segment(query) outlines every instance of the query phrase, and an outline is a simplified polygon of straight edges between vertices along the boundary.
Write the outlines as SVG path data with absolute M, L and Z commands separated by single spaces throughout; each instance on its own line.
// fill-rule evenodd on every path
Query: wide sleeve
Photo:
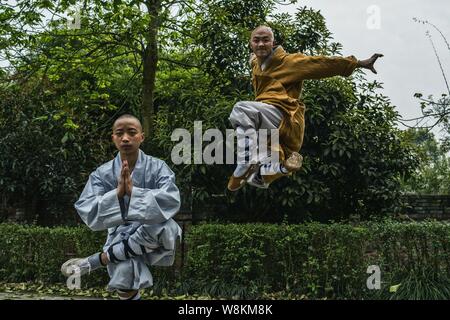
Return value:
M 156 187 L 155 189 L 146 189 L 133 186 L 132 192 L 128 209 L 127 221 L 138 221 L 147 224 L 155 224 L 164 222 L 176 215 L 180 208 L 180 195 L 179 190 L 175 183 L 175 174 L 163 161 L 161 167 L 156 171 L 150 174 L 155 175 Z
M 318 79 L 336 76 L 350 76 L 356 68 L 358 60 L 353 55 L 348 57 L 337 57 L 315 56 L 308 56 L 301 54 L 293 54 L 293 63 L 295 70 L 296 76 L 299 80 Z
M 75 208 L 81 218 L 89 228 L 95 231 L 103 230 L 120 225 L 124 223 L 123 214 L 123 203 L 122 206 L 122 210 L 117 195 L 117 190 L 115 189 L 105 193 L 105 189 L 97 170 L 89 175 L 89 179 L 79 199 L 75 204 Z

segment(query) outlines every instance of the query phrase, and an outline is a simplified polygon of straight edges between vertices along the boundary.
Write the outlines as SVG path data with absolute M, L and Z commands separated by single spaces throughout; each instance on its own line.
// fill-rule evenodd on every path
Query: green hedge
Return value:
M 76 227 L 56 227 L 52 228 L 11 224 L 0 224 L 0 282 L 24 282 L 28 281 L 50 283 L 65 283 L 66 279 L 60 272 L 61 265 L 70 258 L 87 256 L 101 250 L 106 239 L 106 232 L 93 232 L 84 226 Z M 156 293 L 160 294 L 174 278 L 175 274 L 174 268 L 158 268 L 152 272 L 154 276 L 158 280 L 155 284 Z M 86 288 L 94 286 L 105 286 L 109 279 L 106 269 L 102 269 L 82 278 L 82 287 Z
M 450 299 L 450 224 L 437 222 L 405 223 L 386 221 L 377 223 L 367 223 L 358 225 L 313 223 L 297 225 L 245 224 L 207 224 L 192 226 L 186 236 L 187 257 L 184 268 L 179 273 L 175 267 L 153 269 L 156 293 L 165 292 L 176 294 L 199 294 L 220 297 L 259 298 L 268 293 L 279 294 L 284 297 L 302 298 L 366 299 L 377 298 L 417 298 Z M 63 227 L 53 228 L 31 227 L 16 225 L 0 224 L 0 282 L 40 281 L 54 283 L 66 281 L 59 271 L 62 262 L 73 256 L 85 256 L 101 249 L 106 234 L 102 232 L 93 232 L 84 227 L 71 228 Z M 369 265 L 378 265 L 381 270 L 382 290 L 367 290 L 366 283 L 368 276 L 367 269 Z M 104 286 L 109 278 L 104 270 L 92 274 L 83 281 L 83 286 Z M 400 284 L 396 293 L 389 293 L 389 287 Z
M 65 279 L 60 272 L 60 268 L 63 262 L 72 257 L 79 257 L 88 255 L 100 250 L 105 240 L 105 233 L 93 232 L 84 227 L 58 227 L 54 228 L 34 227 L 12 224 L 0 224 L 0 280 L 10 282 L 33 281 L 39 281 L 51 283 L 60 282 L 65 282 Z M 87 285 L 96 285 L 108 278 L 106 272 L 100 272 L 92 276 L 88 277 Z
M 262 224 L 222 225 L 203 225 L 193 228 L 188 236 L 188 258 L 186 271 L 194 288 L 214 296 L 221 295 L 246 297 L 251 298 L 260 296 L 262 292 L 283 292 L 297 297 L 346 299 L 425 298 L 450 298 L 450 224 L 437 222 L 405 223 L 386 221 L 380 223 L 368 223 L 355 226 L 344 224 L 324 224 L 314 223 L 298 225 L 266 225 Z M 367 268 L 372 265 L 378 265 L 381 270 L 381 290 L 368 290 L 366 284 L 368 276 Z M 390 287 L 402 283 L 395 294 L 389 292 Z

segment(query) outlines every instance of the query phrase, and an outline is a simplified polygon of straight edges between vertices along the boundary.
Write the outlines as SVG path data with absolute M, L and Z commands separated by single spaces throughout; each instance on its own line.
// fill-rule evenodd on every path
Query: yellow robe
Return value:
M 351 75 L 357 66 L 357 60 L 354 56 L 346 57 L 307 56 L 300 53 L 289 54 L 279 45 L 274 51 L 263 72 L 261 66 L 257 59 L 252 59 L 252 83 L 257 101 L 263 102 L 277 107 L 283 111 L 283 118 L 279 127 L 280 147 L 280 161 L 289 157 L 292 152 L 299 152 L 303 142 L 305 123 L 304 117 L 305 111 L 305 105 L 299 99 L 302 90 L 303 80 L 312 79 L 318 79 L 340 75 L 341 76 L 347 76 Z

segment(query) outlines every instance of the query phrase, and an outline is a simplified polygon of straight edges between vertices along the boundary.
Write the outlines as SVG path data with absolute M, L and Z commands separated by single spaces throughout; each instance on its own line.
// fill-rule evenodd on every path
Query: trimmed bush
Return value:
M 152 268 L 155 284 L 153 290 L 154 294 L 199 294 L 217 297 L 260 298 L 270 293 L 281 297 L 308 298 L 355 299 L 406 299 L 410 298 L 431 299 L 450 299 L 450 224 L 438 222 L 404 223 L 385 221 L 365 223 L 356 225 L 311 223 L 298 225 L 280 224 L 205 224 L 192 226 L 186 236 L 187 260 L 180 273 L 174 268 Z M 47 283 L 66 282 L 59 270 L 62 263 L 71 256 L 85 256 L 101 249 L 106 235 L 102 232 L 93 232 L 84 227 L 70 228 L 66 227 L 50 228 L 0 224 L 0 282 L 42 281 Z M 381 290 L 369 290 L 366 285 L 369 275 L 367 270 L 372 264 L 381 268 Z M 105 270 L 92 274 L 82 281 L 83 287 L 94 286 L 105 286 L 109 278 Z M 389 292 L 391 287 L 400 284 L 394 292 Z
M 101 251 L 106 239 L 107 232 L 93 232 L 84 226 L 76 227 L 56 227 L 52 228 L 11 224 L 0 224 L 0 282 L 24 282 L 28 281 L 50 283 L 66 283 L 66 279 L 60 272 L 61 265 L 67 260 L 74 257 L 84 257 L 92 254 Z M 174 268 L 156 268 L 151 271 L 157 281 L 154 287 L 155 293 L 161 293 L 174 276 Z M 83 277 L 81 283 L 83 288 L 104 286 L 108 283 L 109 279 L 106 269 L 102 269 Z
M 324 224 L 314 223 L 298 225 L 268 225 L 262 224 L 224 225 L 202 225 L 194 227 L 188 237 L 188 258 L 186 271 L 194 288 L 205 294 L 243 297 L 248 298 L 260 297 L 263 292 L 283 292 L 297 297 L 347 299 L 403 298 L 407 296 L 435 297 L 450 296 L 448 292 L 450 275 L 450 224 L 437 222 L 405 223 L 386 221 L 382 223 L 367 223 L 354 226 L 346 224 Z M 381 290 L 369 290 L 366 285 L 370 274 L 366 270 L 373 265 L 379 266 L 381 271 Z M 430 292 L 417 293 L 418 288 L 411 283 L 412 274 L 416 279 L 416 284 L 427 283 Z M 389 293 L 390 286 L 400 284 L 398 292 Z M 431 291 L 440 292 L 433 295 Z M 405 286 L 401 284 L 405 280 Z
M 60 273 L 60 268 L 63 262 L 72 257 L 81 257 L 89 255 L 101 249 L 106 237 L 105 233 L 93 232 L 84 227 L 57 227 L 53 228 L 39 227 L 33 227 L 14 224 L 0 224 L 0 280 L 10 282 L 33 281 L 40 281 L 50 283 L 60 282 L 63 283 L 66 281 L 64 276 Z M 107 278 L 106 272 L 98 272 L 87 277 L 86 285 L 96 285 L 103 281 L 103 285 Z

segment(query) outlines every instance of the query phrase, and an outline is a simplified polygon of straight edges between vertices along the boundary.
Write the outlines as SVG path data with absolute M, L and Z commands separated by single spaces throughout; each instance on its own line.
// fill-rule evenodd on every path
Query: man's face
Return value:
M 251 47 L 253 52 L 257 57 L 258 59 L 263 60 L 271 54 L 274 44 L 274 42 L 272 34 L 269 30 L 265 28 L 261 28 L 254 31 L 251 36 Z
M 124 118 L 117 121 L 116 122 L 113 129 L 112 139 L 116 147 L 121 153 L 126 155 L 136 153 L 144 139 L 141 126 L 140 126 L 139 122 L 132 118 Z

